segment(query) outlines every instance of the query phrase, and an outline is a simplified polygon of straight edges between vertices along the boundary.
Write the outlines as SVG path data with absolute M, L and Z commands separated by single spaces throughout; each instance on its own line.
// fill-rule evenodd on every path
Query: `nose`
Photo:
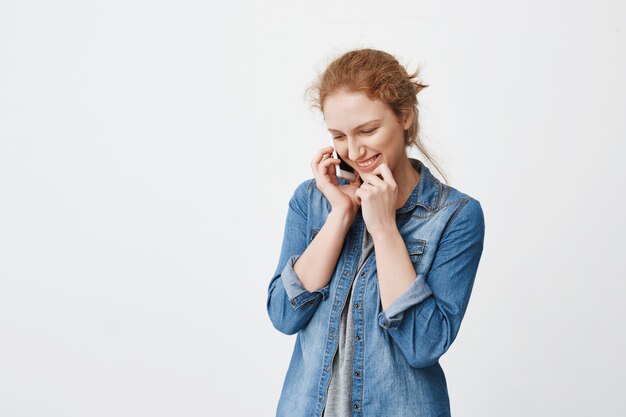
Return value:
M 362 146 L 358 144 L 356 140 L 348 137 L 347 139 L 348 143 L 348 158 L 351 160 L 356 160 L 361 159 L 361 154 L 360 150 Z

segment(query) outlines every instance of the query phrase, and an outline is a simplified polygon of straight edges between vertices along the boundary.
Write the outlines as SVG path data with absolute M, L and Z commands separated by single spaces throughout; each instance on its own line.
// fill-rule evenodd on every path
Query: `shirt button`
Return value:
M 295 299 L 294 301 L 293 299 L 291 302 L 292 305 L 295 305 L 296 303 Z
M 357 378 L 358 377 L 360 376 L 360 372 L 359 371 L 355 371 L 354 374 Z
M 365 272 L 361 272 L 361 274 L 359 275 L 364 276 L 365 274 Z
M 354 409 L 359 409 L 359 407 L 358 403 L 354 403 Z
M 389 326 L 389 322 L 388 321 L 384 321 L 383 324 L 384 327 L 388 327 Z
M 362 340 L 361 339 L 361 338 L 358 334 L 356 337 L 357 342 L 358 341 Z
M 356 302 L 355 307 L 357 310 L 360 306 L 360 304 L 358 303 L 357 304 Z

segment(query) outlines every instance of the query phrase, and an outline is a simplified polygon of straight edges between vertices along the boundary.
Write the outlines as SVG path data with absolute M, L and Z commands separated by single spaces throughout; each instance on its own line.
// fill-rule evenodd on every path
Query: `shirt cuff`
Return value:
M 281 278 L 287 295 L 293 308 L 295 309 L 306 303 L 311 303 L 320 296 L 322 300 L 328 299 L 330 283 L 316 291 L 310 292 L 304 288 L 293 267 L 294 265 L 301 255 L 292 255 L 288 260 L 281 274 Z
M 411 284 L 386 310 L 379 313 L 378 318 L 379 325 L 384 328 L 397 328 L 404 317 L 404 311 L 415 305 L 420 303 L 432 294 L 432 291 L 426 283 L 423 275 L 418 274 L 416 278 Z

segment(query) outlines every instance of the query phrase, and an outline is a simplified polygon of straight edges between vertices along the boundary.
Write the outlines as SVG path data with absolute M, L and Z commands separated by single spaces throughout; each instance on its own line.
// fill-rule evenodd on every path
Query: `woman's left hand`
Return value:
M 396 229 L 396 207 L 398 192 L 398 187 L 389 168 L 385 163 L 382 163 L 370 173 L 362 173 L 363 184 L 356 190 L 355 195 L 362 209 L 362 214 L 368 231 L 373 237 Z M 378 176 L 381 175 L 382 179 Z

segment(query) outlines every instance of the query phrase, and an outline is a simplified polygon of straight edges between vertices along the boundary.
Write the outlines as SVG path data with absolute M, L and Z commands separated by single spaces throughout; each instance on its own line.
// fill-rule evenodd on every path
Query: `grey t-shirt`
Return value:
M 352 377 L 354 346 L 354 336 L 352 311 L 353 305 L 352 300 L 354 291 L 359 275 L 353 281 L 350 293 L 343 310 L 340 322 L 338 349 L 333 361 L 332 374 L 324 411 L 322 417 L 350 417 L 352 410 L 352 400 L 351 396 L 352 388 Z M 360 269 L 367 257 L 373 249 L 373 241 L 371 236 L 367 230 L 365 230 L 365 237 L 362 246 L 362 253 L 357 271 Z

